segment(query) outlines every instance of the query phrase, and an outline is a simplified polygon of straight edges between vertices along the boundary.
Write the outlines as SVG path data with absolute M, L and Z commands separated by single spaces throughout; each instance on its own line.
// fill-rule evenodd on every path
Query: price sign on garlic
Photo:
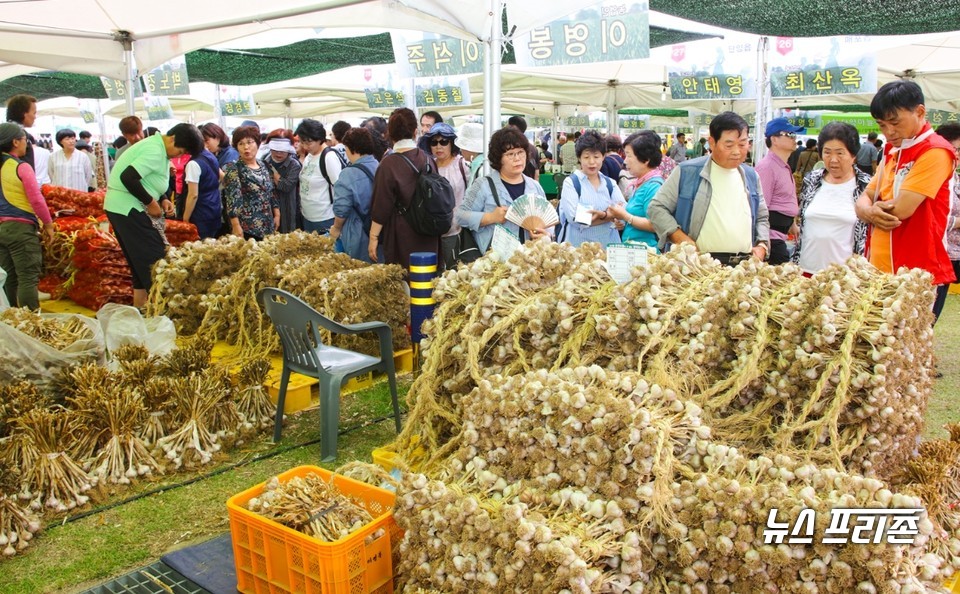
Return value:
M 637 266 L 646 266 L 648 261 L 648 250 L 646 246 L 623 244 L 612 244 L 607 246 L 607 256 L 606 267 L 612 278 L 620 284 L 625 284 L 631 280 L 631 270 Z
M 496 225 L 490 247 L 492 251 L 498 255 L 502 261 L 507 261 L 521 245 L 520 241 L 505 227 L 501 225 Z

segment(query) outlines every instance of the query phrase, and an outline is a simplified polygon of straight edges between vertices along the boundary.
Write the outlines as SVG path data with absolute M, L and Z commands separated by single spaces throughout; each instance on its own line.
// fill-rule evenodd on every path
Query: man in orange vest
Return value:
M 894 81 L 881 86 L 871 103 L 871 113 L 887 140 L 883 152 L 883 162 L 856 205 L 857 216 L 872 225 L 868 238 L 867 255 L 872 264 L 884 272 L 894 273 L 901 267 L 921 268 L 933 274 L 933 284 L 938 285 L 954 282 L 955 276 L 944 243 L 945 230 L 950 207 L 950 181 L 956 166 L 956 154 L 951 144 L 935 133 L 925 117 L 924 97 L 919 85 L 911 81 Z

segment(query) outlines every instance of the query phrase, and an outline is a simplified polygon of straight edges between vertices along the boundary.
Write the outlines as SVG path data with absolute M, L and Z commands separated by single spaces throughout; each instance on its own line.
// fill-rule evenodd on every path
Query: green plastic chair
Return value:
M 258 297 L 280 338 L 283 351 L 283 362 L 274 432 L 274 442 L 280 442 L 284 402 L 290 373 L 294 372 L 317 378 L 319 382 L 321 423 L 321 461 L 330 461 L 336 459 L 340 406 L 340 390 L 345 380 L 373 371 L 382 371 L 388 376 L 397 433 L 401 431 L 401 423 L 392 346 L 392 331 L 385 322 L 373 322 L 345 325 L 332 321 L 290 293 L 276 288 L 263 288 L 258 293 Z M 378 334 L 380 358 L 323 344 L 319 332 L 321 328 L 336 334 L 356 334 L 372 332 Z

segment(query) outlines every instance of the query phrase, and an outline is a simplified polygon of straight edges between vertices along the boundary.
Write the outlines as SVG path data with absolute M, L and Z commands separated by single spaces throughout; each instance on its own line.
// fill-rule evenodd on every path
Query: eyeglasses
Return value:
M 430 146 L 447 146 L 450 144 L 450 140 L 446 138 L 435 138 L 430 141 Z
M 516 160 L 525 158 L 527 154 L 525 150 L 521 149 L 517 150 L 504 153 L 504 157 L 508 159 L 512 159 Z
M 779 136 L 791 138 L 791 139 L 796 138 L 797 134 L 792 132 L 781 132 L 777 134 Z

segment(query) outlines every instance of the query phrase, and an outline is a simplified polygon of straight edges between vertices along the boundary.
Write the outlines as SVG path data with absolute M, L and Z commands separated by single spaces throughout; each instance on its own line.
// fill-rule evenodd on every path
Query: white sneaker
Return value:
M 38 292 L 38 300 L 41 301 L 49 301 L 51 298 L 51 294 L 45 292 L 39 291 Z

